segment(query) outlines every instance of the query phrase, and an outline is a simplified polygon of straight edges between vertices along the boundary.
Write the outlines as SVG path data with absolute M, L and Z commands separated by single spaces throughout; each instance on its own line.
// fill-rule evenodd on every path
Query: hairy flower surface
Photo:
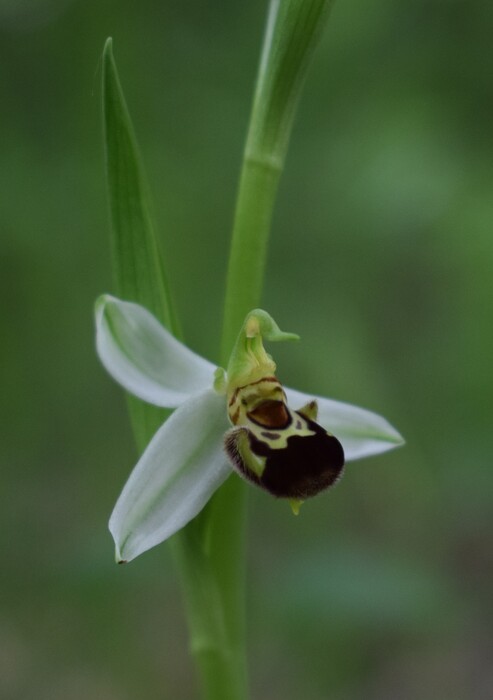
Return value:
M 96 303 L 97 350 L 102 363 L 117 382 L 138 398 L 157 406 L 176 409 L 155 434 L 131 474 L 114 508 L 108 525 L 115 541 L 117 562 L 128 561 L 171 536 L 196 516 L 234 468 L 242 477 L 278 497 L 288 499 L 295 514 L 304 500 L 328 488 L 339 479 L 345 462 L 380 453 L 402 444 L 402 437 L 383 417 L 359 407 L 283 387 L 275 375 L 276 365 L 263 346 L 263 339 L 274 341 L 298 339 L 294 334 L 283 333 L 266 311 L 258 309 L 249 313 L 239 334 L 226 371 L 199 356 L 175 338 L 143 306 L 104 295 Z

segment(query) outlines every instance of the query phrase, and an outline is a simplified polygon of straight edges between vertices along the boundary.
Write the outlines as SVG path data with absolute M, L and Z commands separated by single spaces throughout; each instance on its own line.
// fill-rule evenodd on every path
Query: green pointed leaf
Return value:
M 112 51 L 112 39 L 107 39 L 103 55 L 103 122 L 106 169 L 111 225 L 112 261 L 117 295 L 126 300 L 140 303 L 150 311 L 177 336 L 178 329 L 152 220 L 149 192 L 132 124 L 120 83 Z M 132 421 L 139 449 L 142 450 L 168 413 L 130 397 L 129 402 Z
M 126 300 L 137 302 L 144 306 L 168 327 L 176 327 L 169 291 L 162 266 L 161 257 L 152 220 L 149 191 L 130 117 L 120 83 L 112 50 L 112 39 L 107 39 L 103 57 L 103 108 L 106 167 L 111 220 L 114 272 L 116 277 L 117 294 Z

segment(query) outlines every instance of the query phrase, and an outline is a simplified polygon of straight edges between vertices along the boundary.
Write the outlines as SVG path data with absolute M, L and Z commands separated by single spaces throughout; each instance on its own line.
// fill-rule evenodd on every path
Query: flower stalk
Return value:
M 226 364 L 238 331 L 247 313 L 260 304 L 270 229 L 279 180 L 283 169 L 293 122 L 310 60 L 325 26 L 333 0 L 271 0 L 269 8 L 251 115 L 245 147 L 236 204 L 227 278 L 221 357 L 221 364 Z
M 327 19 L 333 0 L 271 0 L 268 15 L 252 110 L 244 153 L 236 204 L 227 278 L 220 362 L 226 365 L 238 331 L 247 313 L 260 305 L 270 229 L 279 180 L 281 175 L 296 108 L 309 62 Z M 228 626 L 228 635 L 239 664 L 238 679 L 241 684 L 246 680 L 245 630 L 246 490 L 238 479 L 229 479 L 208 505 L 210 560 L 216 576 Z M 238 700 L 247 697 L 246 684 L 240 689 L 238 684 Z

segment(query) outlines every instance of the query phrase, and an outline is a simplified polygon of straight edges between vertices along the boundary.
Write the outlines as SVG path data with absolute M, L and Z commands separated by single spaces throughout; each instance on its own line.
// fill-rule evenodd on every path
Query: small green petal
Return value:
M 226 395 L 227 381 L 225 370 L 221 367 L 218 367 L 215 371 L 214 376 L 213 389 L 220 395 Z

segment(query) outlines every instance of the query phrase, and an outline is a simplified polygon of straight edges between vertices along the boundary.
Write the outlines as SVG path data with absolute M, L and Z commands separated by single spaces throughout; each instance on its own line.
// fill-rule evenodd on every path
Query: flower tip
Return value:
M 95 311 L 97 315 L 102 314 L 106 305 L 111 302 L 116 301 L 116 298 L 111 295 L 106 293 L 107 294 L 102 294 L 96 299 L 95 304 Z
M 293 513 L 295 516 L 299 515 L 300 509 L 304 501 L 303 500 L 295 499 L 289 499 L 289 504 Z
M 129 558 L 125 558 L 123 557 L 119 547 L 116 543 L 115 545 L 115 562 L 119 565 L 126 564 L 129 562 Z
M 396 448 L 403 445 L 407 442 L 400 433 L 389 423 L 388 426 L 389 430 L 388 437 L 389 442 L 393 442 Z
M 114 513 L 113 513 L 108 524 L 108 527 L 112 537 L 114 544 L 114 556 L 115 562 L 119 565 L 128 563 L 129 559 L 128 557 L 124 557 L 122 553 L 121 542 L 118 537 L 114 527 Z
M 119 564 L 125 564 L 129 561 L 128 560 L 123 558 L 121 554 L 119 546 L 115 542 L 115 552 L 114 550 L 115 563 Z
M 257 308 L 251 311 L 246 317 L 243 329 L 246 338 L 254 338 L 258 336 L 262 336 L 267 340 L 275 342 L 279 341 L 300 340 L 299 335 L 292 333 L 282 331 L 269 313 L 262 309 Z
M 286 332 L 282 332 L 282 340 L 291 341 L 298 341 L 300 340 L 300 336 L 298 334 Z
M 224 395 L 226 393 L 227 385 L 226 373 L 224 369 L 220 367 L 217 367 L 214 373 L 214 378 L 213 387 L 215 392 L 220 395 Z
M 247 319 L 245 326 L 245 334 L 247 338 L 253 338 L 260 335 L 260 326 L 258 318 L 253 314 L 256 312 L 251 312 L 250 316 Z

